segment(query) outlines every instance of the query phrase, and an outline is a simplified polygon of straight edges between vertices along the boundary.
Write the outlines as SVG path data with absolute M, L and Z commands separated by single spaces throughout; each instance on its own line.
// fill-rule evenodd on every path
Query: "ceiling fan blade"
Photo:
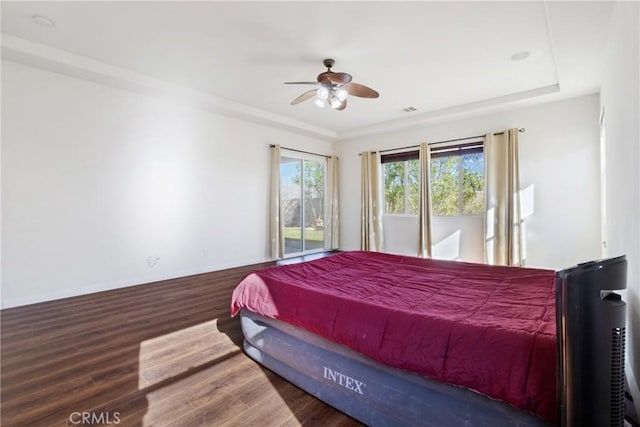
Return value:
M 335 110 L 341 111 L 345 109 L 347 105 L 347 100 L 345 99 L 339 107 L 335 108 Z
M 328 80 L 332 83 L 339 84 L 346 84 L 351 82 L 352 81 L 352 77 L 350 74 L 341 72 L 332 72 L 327 76 Z
M 359 97 L 370 98 L 378 98 L 380 93 L 366 86 L 356 83 L 351 82 L 343 86 L 347 91 L 351 95 Z
M 300 103 L 311 98 L 316 95 L 317 91 L 316 89 L 313 89 L 302 94 L 296 98 L 291 102 L 291 105 L 295 105 Z
M 321 84 L 318 82 L 284 82 L 284 84 L 301 84 L 312 85 L 316 85 Z
M 317 77 L 318 82 L 324 84 L 345 84 L 351 82 L 352 77 L 349 73 L 327 71 L 326 72 L 320 73 Z

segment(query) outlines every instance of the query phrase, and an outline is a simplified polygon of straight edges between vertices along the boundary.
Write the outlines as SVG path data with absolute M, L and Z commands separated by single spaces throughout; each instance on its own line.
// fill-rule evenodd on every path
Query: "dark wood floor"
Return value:
M 1 311 L 1 425 L 6 426 L 41 426 L 78 425 L 83 415 L 95 425 L 101 420 L 104 425 L 137 426 L 351 426 L 360 424 L 307 394 L 251 360 L 241 350 L 242 335 L 238 319 L 228 316 L 232 289 L 249 271 L 272 264 L 261 264 L 10 309 Z

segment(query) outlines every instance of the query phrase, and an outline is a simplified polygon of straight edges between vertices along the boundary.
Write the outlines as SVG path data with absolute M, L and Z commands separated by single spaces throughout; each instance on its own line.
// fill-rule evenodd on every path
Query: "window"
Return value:
M 402 153 L 402 155 L 391 155 L 383 156 L 383 173 L 385 189 L 385 214 L 401 214 L 418 215 L 419 193 L 419 170 L 418 155 L 416 151 L 411 153 Z
M 326 162 L 313 159 L 299 158 L 289 155 L 281 157 L 280 177 L 281 181 L 281 204 L 284 229 L 285 246 L 284 251 L 285 255 L 321 250 L 324 248 L 324 233 L 323 226 L 325 183 L 325 166 Z
M 432 207 L 433 215 L 446 216 L 469 215 L 484 215 L 484 158 L 481 143 L 471 143 L 455 146 L 432 149 L 431 158 L 431 175 Z M 386 155 L 382 157 L 385 191 L 385 214 L 394 214 L 417 215 L 419 200 L 419 174 L 418 151 Z
M 432 207 L 434 215 L 484 215 L 484 158 L 481 144 L 473 143 L 458 146 L 432 150 L 431 169 Z

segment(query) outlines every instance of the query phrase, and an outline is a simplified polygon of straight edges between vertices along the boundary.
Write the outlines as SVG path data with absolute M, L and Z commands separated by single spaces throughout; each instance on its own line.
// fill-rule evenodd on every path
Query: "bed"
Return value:
M 505 267 L 408 257 L 355 250 L 308 262 L 267 268 L 247 275 L 234 290 L 231 307 L 232 316 L 240 312 L 246 353 L 255 360 L 327 403 L 369 425 L 498 426 L 503 425 L 532 426 L 554 425 L 557 421 L 556 376 L 556 319 L 555 272 L 551 270 Z

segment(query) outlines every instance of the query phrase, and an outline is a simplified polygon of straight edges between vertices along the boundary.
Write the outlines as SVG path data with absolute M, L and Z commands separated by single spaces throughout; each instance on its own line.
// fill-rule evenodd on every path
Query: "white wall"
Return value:
M 407 146 L 424 141 L 436 141 L 500 131 L 514 127 L 525 127 L 527 132 L 520 134 L 520 164 L 521 186 L 525 193 L 527 211 L 531 212 L 526 221 L 526 265 L 558 269 L 600 256 L 600 203 L 598 101 L 597 94 L 567 100 L 440 124 L 426 125 L 421 128 L 336 143 L 340 158 L 341 190 L 341 249 L 357 249 L 360 243 L 360 209 L 359 205 L 360 183 L 360 160 L 358 152 Z M 415 253 L 417 226 L 416 218 L 385 218 L 385 238 L 393 251 Z M 465 224 L 461 231 L 461 239 L 470 239 L 471 247 L 481 247 L 482 236 L 464 236 L 466 229 L 475 227 L 482 233 L 481 224 Z M 434 243 L 452 233 L 440 226 L 435 218 Z M 461 254 L 460 259 L 476 260 L 483 257 L 473 248 L 474 254 Z
M 605 111 L 604 122 L 606 133 L 605 155 L 606 179 L 606 218 L 605 237 L 607 242 L 606 255 L 611 256 L 626 254 L 628 262 L 628 290 L 626 294 L 628 317 L 627 345 L 630 364 L 633 370 L 635 400 L 640 411 L 640 392 L 637 386 L 640 379 L 640 165 L 640 101 L 639 68 L 640 8 L 638 2 L 616 2 L 613 9 L 600 102 Z
M 268 241 L 269 143 L 328 154 L 332 151 L 330 143 L 180 105 L 170 101 L 127 92 L 9 62 L 2 62 L 2 306 L 7 307 L 262 261 L 269 259 Z M 154 267 L 149 266 L 147 257 L 160 257 Z
M 443 259 L 451 259 L 475 262 L 483 262 L 483 240 L 482 236 L 484 225 L 484 220 L 482 216 L 433 216 L 432 221 L 432 227 L 433 257 Z M 418 225 L 417 216 L 401 215 L 385 215 L 383 220 L 385 252 L 404 255 L 417 256 L 418 234 Z

